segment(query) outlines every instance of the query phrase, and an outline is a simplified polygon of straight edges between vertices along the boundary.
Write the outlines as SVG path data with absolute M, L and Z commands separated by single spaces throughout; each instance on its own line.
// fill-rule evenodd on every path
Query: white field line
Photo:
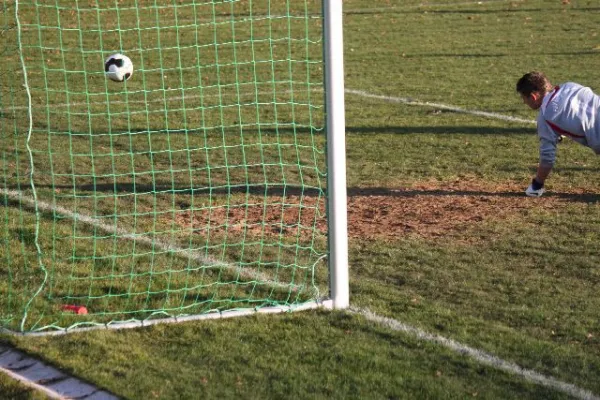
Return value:
M 450 111 L 460 113 L 513 122 L 532 124 L 536 124 L 535 120 L 524 119 L 518 117 L 514 117 L 497 113 L 475 110 L 470 110 L 450 105 L 438 103 L 424 102 L 404 97 L 396 97 L 383 95 L 379 95 L 360 90 L 346 89 L 346 93 L 356 95 L 367 98 L 382 100 L 388 102 L 441 109 Z
M 85 106 L 106 105 L 106 104 L 115 105 L 140 104 L 147 104 L 164 103 L 173 101 L 188 100 L 194 100 L 210 98 L 236 97 L 239 98 L 244 97 L 273 95 L 276 94 L 289 94 L 294 92 L 293 90 L 286 89 L 288 90 L 274 91 L 252 91 L 228 94 L 214 94 L 175 96 L 162 97 L 149 100 L 145 99 L 141 100 L 110 100 L 98 102 L 83 102 L 61 103 L 51 104 L 51 108 L 61 108 Z M 14 107 L 8 107 L 0 110 L 0 112 L 5 113 L 9 112 L 12 110 L 27 110 L 29 106 L 16 106 Z M 323 92 L 323 88 L 319 87 L 309 89 L 312 91 L 319 92 Z M 179 89 L 170 89 L 166 91 L 174 92 L 179 91 Z M 306 92 L 303 90 L 298 90 L 296 92 Z M 156 90 L 153 92 L 160 92 L 163 90 Z
M 432 334 L 390 318 L 380 316 L 366 309 L 351 307 L 350 311 L 364 317 L 368 320 L 385 326 L 395 331 L 403 332 L 411 335 L 421 340 L 438 344 L 458 353 L 469 357 L 481 363 L 512 374 L 520 376 L 527 381 L 562 392 L 578 399 L 587 400 L 600 400 L 600 397 L 589 391 L 574 385 L 560 381 L 556 379 L 522 367 L 512 362 L 506 361 L 498 357 L 484 351 L 476 349 L 447 338 L 438 335 Z
M 200 268 L 209 267 L 224 267 L 234 271 L 238 276 L 250 279 L 262 281 L 277 287 L 288 287 L 293 288 L 297 285 L 289 285 L 271 280 L 268 275 L 252 269 L 217 261 L 202 254 L 198 251 L 183 248 L 173 244 L 162 241 L 158 239 L 152 239 L 141 234 L 136 234 L 115 226 L 107 224 L 96 218 L 82 214 L 73 212 L 63 207 L 47 203 L 43 201 L 37 200 L 37 209 L 41 211 L 51 212 L 55 212 L 72 219 L 98 228 L 107 233 L 116 235 L 121 239 L 125 239 L 164 251 L 168 252 L 172 252 L 182 257 L 189 259 L 198 263 Z M 0 193 L 14 200 L 19 201 L 35 208 L 36 202 L 33 198 L 26 196 L 21 192 L 14 190 L 0 189 Z
M 535 124 L 536 120 L 525 119 L 502 114 L 477 110 L 470 110 L 455 106 L 441 103 L 424 102 L 407 97 L 399 97 L 375 94 L 366 91 L 346 88 L 345 93 L 362 97 L 393 103 L 405 104 L 409 105 L 441 109 L 459 113 L 512 122 L 530 124 Z M 190 95 L 192 96 L 172 96 L 165 98 L 149 100 L 111 101 L 111 105 L 136 104 L 164 103 L 166 102 L 180 100 L 193 100 L 201 98 L 203 96 Z M 272 94 L 272 92 L 262 92 L 247 92 L 238 94 L 240 97 L 251 96 L 260 96 Z M 83 106 L 89 105 L 81 101 L 70 104 L 62 103 L 52 105 L 52 107 Z M 18 106 L 2 110 L 0 112 L 6 112 L 10 110 L 24 110 L 28 108 L 24 106 Z M 323 92 L 323 88 L 312 88 L 312 91 Z M 220 95 L 205 95 L 204 98 L 217 97 Z M 107 104 L 102 102 L 88 104 L 92 106 L 96 104 Z M 287 94 L 292 92 L 289 90 L 279 92 Z

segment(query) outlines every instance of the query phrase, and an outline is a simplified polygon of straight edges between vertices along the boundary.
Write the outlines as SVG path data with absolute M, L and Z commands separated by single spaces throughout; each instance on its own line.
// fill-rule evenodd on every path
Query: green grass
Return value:
M 100 385 L 111 388 L 126 398 L 257 398 L 364 398 L 463 398 L 467 396 L 490 398 L 567 398 L 552 391 L 515 379 L 510 375 L 477 364 L 454 353 L 403 335 L 391 332 L 359 318 L 340 313 L 309 312 L 292 315 L 217 321 L 207 324 L 165 326 L 117 333 L 74 334 L 60 339 L 38 339 L 31 349 L 45 357 L 57 359 L 69 354 L 69 364 L 81 366 L 75 370 L 81 376 L 92 376 Z M 89 358 L 98 359 L 99 363 L 83 366 Z
M 570 199 L 553 209 L 530 207 L 509 218 L 497 218 L 436 239 L 407 237 L 350 241 L 351 304 L 457 341 L 599 394 L 600 354 L 599 252 L 600 224 L 598 159 L 589 150 L 568 142 L 560 145 L 558 164 L 548 183 L 548 201 L 561 196 Z M 425 398 L 550 399 L 569 398 L 564 394 L 483 365 L 440 346 L 369 322 L 357 315 L 338 312 L 307 312 L 294 314 L 173 325 L 115 332 L 104 331 L 47 338 L 8 337 L 14 345 L 123 397 L 132 399 L 173 398 Z M 345 1 L 345 59 L 346 87 L 376 94 L 447 104 L 471 110 L 481 110 L 534 120 L 535 114 L 524 106 L 513 88 L 517 79 L 526 71 L 542 68 L 556 84 L 570 79 L 599 89 L 597 7 L 594 2 L 572 0 L 570 6 L 554 0 L 536 0 L 455 4 L 438 0 L 435 6 L 418 6 L 422 1 L 408 0 L 396 5 L 383 1 Z M 493 119 L 371 99 L 347 93 L 348 187 L 396 189 L 426 182 L 468 179 L 486 185 L 528 185 L 537 162 L 537 141 L 533 125 Z M 154 138 L 159 149 L 185 147 L 184 137 L 174 135 L 171 143 L 150 134 L 132 145 L 136 148 Z M 132 143 L 120 143 L 124 137 L 101 136 L 97 148 L 115 146 L 125 155 Z M 292 161 L 296 155 L 265 145 L 262 159 Z M 137 207 L 169 207 L 174 200 L 166 196 L 156 200 L 139 196 Z M 243 137 L 251 144 L 276 142 L 275 132 L 265 136 L 251 131 Z M 31 247 L 31 232 L 12 229 L 13 244 Z M 275 179 L 285 176 L 298 183 L 301 172 L 292 166 L 287 171 L 266 173 Z M 139 169 L 150 172 L 153 165 L 168 166 L 171 160 L 158 158 L 155 165 L 139 156 Z M 233 169 L 238 182 L 264 177 L 262 170 L 238 175 L 243 169 Z M 31 218 L 28 213 L 6 211 L 4 218 L 18 224 Z M 107 196 L 96 203 L 102 212 L 114 210 L 114 197 Z M 235 165 L 243 156 L 237 135 L 230 154 Z M 34 272 L 35 259 L 24 261 L 27 251 L 15 251 L 15 262 L 24 262 Z M 111 239 L 98 245 L 98 255 L 109 254 L 115 247 Z M 268 255 L 250 247 L 244 262 Z M 44 222 L 43 227 L 68 236 L 70 230 Z M 65 138 L 57 137 L 57 161 L 65 161 L 61 152 Z M 83 156 L 75 166 L 84 172 L 92 163 Z M 175 165 L 186 165 L 185 153 L 174 153 Z M 315 169 L 306 176 L 315 185 L 321 177 Z M 209 144 L 223 139 L 212 131 L 206 136 Z M 303 133 L 285 138 L 312 143 Z M 128 168 L 132 160 L 116 159 L 118 168 Z M 192 144 L 200 153 L 213 146 L 202 143 Z M 595 194 L 586 197 L 572 194 L 584 188 Z M 90 142 L 72 141 L 84 153 Z M 225 153 L 217 151 L 215 162 L 223 166 Z M 139 219 L 140 229 L 149 227 L 155 221 Z M 194 126 L 201 117 L 192 113 L 187 125 Z M 202 167 L 198 167 L 194 178 L 203 183 Z M 217 206 L 226 200 L 220 194 L 211 199 Z M 530 204 L 542 204 L 546 199 L 522 199 Z M 140 177 L 142 185 L 151 182 L 151 173 Z M 99 162 L 97 171 L 112 171 L 105 163 Z M 89 267 L 84 257 L 76 265 L 83 270 Z M 261 155 L 250 149 L 246 155 L 260 160 Z M 226 113 L 227 124 L 234 124 L 234 116 Z M 43 146 L 43 138 L 34 138 L 34 145 Z M 49 196 L 50 188 L 41 187 L 42 194 Z M 233 201 L 247 198 L 239 192 Z M 9 384 L 0 381 L 0 392 Z M 215 177 L 220 185 L 227 177 Z M 149 121 L 159 126 L 163 119 Z M 227 257 L 240 257 L 235 251 Z

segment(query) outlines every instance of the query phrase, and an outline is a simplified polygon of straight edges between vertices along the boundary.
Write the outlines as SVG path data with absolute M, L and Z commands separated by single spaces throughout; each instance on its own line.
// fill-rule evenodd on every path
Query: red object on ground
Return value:
M 71 305 L 63 305 L 62 308 L 63 311 L 70 311 L 76 314 L 80 315 L 84 315 L 88 314 L 87 308 L 83 306 Z

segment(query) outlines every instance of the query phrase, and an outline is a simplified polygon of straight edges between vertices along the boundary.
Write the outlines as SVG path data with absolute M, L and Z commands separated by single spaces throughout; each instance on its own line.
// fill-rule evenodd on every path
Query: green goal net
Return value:
M 41 333 L 88 327 L 107 326 L 275 307 L 301 307 L 328 295 L 326 185 L 323 83 L 323 51 L 321 1 L 306 0 L 3 0 L 0 4 L 0 165 L 1 171 L 0 326 L 14 332 Z M 128 56 L 134 65 L 131 79 L 119 83 L 106 78 L 105 59 L 114 52 Z

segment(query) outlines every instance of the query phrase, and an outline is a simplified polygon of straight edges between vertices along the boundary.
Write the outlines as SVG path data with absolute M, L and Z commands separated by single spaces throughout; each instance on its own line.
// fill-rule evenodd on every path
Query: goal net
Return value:
M 249 310 L 302 308 L 328 297 L 325 112 L 323 86 L 323 21 L 320 1 L 272 0 L 4 0 L 0 5 L 0 166 L 1 170 L 0 325 L 11 332 L 38 333 L 93 327 L 113 327 Z M 115 83 L 105 76 L 104 59 L 115 52 L 127 55 L 135 66 L 130 80 Z

